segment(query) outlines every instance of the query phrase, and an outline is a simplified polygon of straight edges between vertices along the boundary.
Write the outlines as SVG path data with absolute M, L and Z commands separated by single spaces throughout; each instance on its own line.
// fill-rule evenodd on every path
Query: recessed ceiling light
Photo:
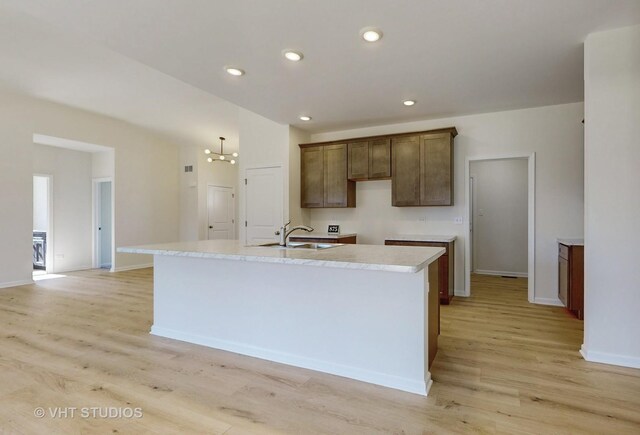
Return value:
M 296 62 L 302 60 L 304 56 L 301 52 L 299 52 L 291 50 L 284 50 L 283 53 L 284 57 L 289 60 L 292 61 Z
M 414 100 L 407 100 L 403 101 L 403 103 L 405 106 L 412 106 L 416 104 L 416 101 Z
M 299 119 L 303 121 L 310 121 L 312 118 L 309 116 L 300 116 Z
M 362 29 L 360 33 L 362 38 L 366 41 L 369 42 L 375 42 L 381 39 L 383 35 L 382 31 L 376 28 L 371 27 L 367 27 L 367 28 Z
M 225 67 L 226 72 L 234 76 L 241 76 L 245 74 L 245 71 L 241 69 L 235 67 L 231 67 L 227 66 L 228 67 Z

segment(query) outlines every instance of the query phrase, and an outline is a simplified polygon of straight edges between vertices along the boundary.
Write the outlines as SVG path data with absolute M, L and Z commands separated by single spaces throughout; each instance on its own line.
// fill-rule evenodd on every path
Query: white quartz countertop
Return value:
M 288 237 L 293 238 L 307 238 L 314 239 L 312 238 L 325 239 L 330 239 L 350 237 L 357 236 L 357 233 L 351 233 L 329 234 L 325 232 L 302 232 L 298 231 L 293 233 Z
M 294 264 L 328 267 L 398 272 L 415 273 L 423 269 L 445 252 L 445 248 L 429 247 L 402 247 L 394 246 L 347 244 L 333 248 L 317 250 L 313 249 L 260 247 L 246 246 L 236 240 L 209 240 L 207 241 L 181 242 L 128 247 L 118 247 L 117 252 L 140 254 L 146 254 L 243 261 Z
M 409 241 L 434 242 L 447 243 L 455 241 L 457 237 L 454 235 L 434 235 L 412 234 L 395 234 L 389 235 L 384 240 Z
M 574 238 L 558 238 L 557 240 L 558 242 L 567 246 L 584 246 L 584 239 Z

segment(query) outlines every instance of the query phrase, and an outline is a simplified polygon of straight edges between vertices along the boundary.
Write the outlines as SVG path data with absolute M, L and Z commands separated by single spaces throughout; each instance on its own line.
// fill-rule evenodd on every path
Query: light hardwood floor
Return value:
M 454 298 L 452 305 L 442 307 L 442 331 L 439 351 L 432 370 L 435 383 L 428 398 L 332 376 L 148 335 L 152 321 L 152 270 L 148 269 L 114 274 L 101 271 L 82 272 L 32 285 L 0 290 L 0 433 L 202 433 L 227 434 L 298 433 L 365 434 L 382 433 L 407 434 L 430 433 L 612 433 L 640 433 L 640 371 L 584 362 L 578 353 L 582 338 L 582 324 L 561 308 L 531 305 L 526 302 L 526 280 L 474 276 L 472 298 Z M 35 407 L 141 407 L 145 416 L 137 419 L 35 418 Z

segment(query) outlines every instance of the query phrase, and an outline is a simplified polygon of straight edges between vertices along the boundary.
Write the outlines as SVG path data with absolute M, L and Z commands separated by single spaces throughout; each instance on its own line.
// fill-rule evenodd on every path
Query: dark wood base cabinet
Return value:
M 438 247 L 445 248 L 445 253 L 438 259 L 439 289 L 440 303 L 444 305 L 448 305 L 454 296 L 454 271 L 455 249 L 455 241 L 447 242 L 425 241 L 395 240 L 389 239 L 385 241 L 385 245 L 410 246 L 433 247 Z
M 320 243 L 334 243 L 353 244 L 357 244 L 357 236 L 348 236 L 333 235 L 329 236 L 323 236 L 314 238 L 290 236 L 288 241 L 297 242 Z
M 559 243 L 558 266 L 559 275 L 558 292 L 559 298 L 564 304 L 578 319 L 583 320 L 584 316 L 584 247 L 580 245 L 567 245 Z

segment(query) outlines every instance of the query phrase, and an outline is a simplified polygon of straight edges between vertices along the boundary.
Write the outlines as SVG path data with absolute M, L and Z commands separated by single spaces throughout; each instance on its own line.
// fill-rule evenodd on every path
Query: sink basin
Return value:
M 260 247 L 267 247 L 281 249 L 307 249 L 316 250 L 327 249 L 345 245 L 340 243 L 316 243 L 294 242 L 290 242 L 285 246 L 281 246 L 277 243 L 273 242 L 275 243 L 270 243 L 258 245 Z

